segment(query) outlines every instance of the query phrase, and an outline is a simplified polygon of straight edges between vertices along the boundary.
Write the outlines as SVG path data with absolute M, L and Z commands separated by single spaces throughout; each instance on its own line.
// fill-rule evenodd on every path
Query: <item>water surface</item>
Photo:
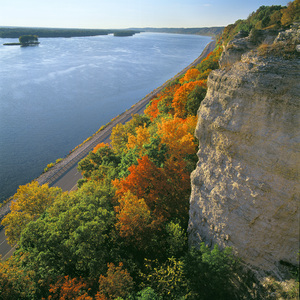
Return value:
M 199 56 L 211 38 L 202 36 L 149 33 L 143 33 L 128 37 L 103 36 L 72 38 L 40 38 L 40 45 L 36 47 L 2 46 L 3 42 L 14 42 L 14 39 L 0 39 L 0 197 L 1 201 L 14 193 L 19 185 L 25 184 L 40 175 L 47 164 L 67 155 L 70 151 L 114 117 L 130 107 L 154 89 L 175 75 Z

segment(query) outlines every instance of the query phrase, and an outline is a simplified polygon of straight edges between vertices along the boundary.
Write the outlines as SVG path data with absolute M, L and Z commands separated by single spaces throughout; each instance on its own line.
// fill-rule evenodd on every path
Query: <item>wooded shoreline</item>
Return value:
M 47 183 L 52 186 L 58 178 L 61 178 L 67 174 L 69 170 L 91 151 L 104 137 L 110 136 L 111 130 L 119 123 L 126 122 L 131 119 L 131 115 L 137 113 L 142 114 L 149 102 L 159 93 L 173 80 L 184 74 L 190 68 L 198 65 L 210 52 L 214 50 L 217 41 L 212 40 L 203 50 L 201 55 L 188 66 L 169 80 L 146 96 L 141 100 L 123 113 L 115 118 L 89 140 L 83 144 L 47 172 L 35 179 L 41 185 Z M 2 260 L 7 260 L 13 253 L 15 249 L 10 247 L 5 239 L 4 229 L 1 225 L 0 230 L 0 234 L 5 240 L 0 239 L 0 251 L 2 255 Z M 0 208 L 0 222 L 10 212 L 10 208 L 12 201 L 12 196 Z

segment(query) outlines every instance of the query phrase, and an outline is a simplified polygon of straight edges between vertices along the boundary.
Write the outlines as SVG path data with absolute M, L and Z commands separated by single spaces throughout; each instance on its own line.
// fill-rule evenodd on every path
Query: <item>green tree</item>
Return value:
M 190 92 L 187 98 L 188 99 L 186 105 L 186 116 L 190 115 L 194 116 L 197 115 L 197 112 L 200 106 L 200 104 L 204 98 L 206 94 L 207 89 L 203 87 L 197 85 L 191 93 Z
M 38 43 L 38 36 L 36 35 L 23 35 L 19 37 L 19 42 L 23 45 L 27 45 L 34 44 Z
M 115 170 L 120 162 L 120 156 L 116 155 L 112 148 L 107 144 L 100 144 L 100 147 L 95 149 L 89 153 L 87 157 L 81 160 L 78 165 L 78 170 L 82 173 L 83 177 L 87 179 L 91 178 L 94 173 L 94 179 L 102 179 L 109 171 Z M 110 176 L 114 177 L 118 175 L 116 174 L 113 175 L 110 171 Z
M 148 288 L 145 288 L 139 292 L 137 294 L 137 300 L 162 300 L 162 298 L 158 296 L 157 295 L 155 291 L 150 287 L 146 287 Z
M 60 188 L 54 188 L 56 187 L 49 188 L 47 184 L 40 186 L 37 181 L 33 181 L 33 182 L 19 187 L 16 194 L 13 197 L 10 213 L 4 217 L 1 224 L 5 227 L 5 231 L 10 245 L 13 245 L 18 242 L 22 231 L 30 221 L 33 221 L 39 218 L 42 213 L 46 210 L 46 208 L 52 205 L 57 196 L 63 192 Z
M 28 224 L 21 237 L 20 244 L 20 251 L 27 252 L 29 256 L 23 261 L 23 266 L 25 270 L 29 271 L 33 269 L 37 271 L 36 280 L 40 282 L 41 286 L 49 281 L 49 279 L 68 275 L 72 277 L 97 278 L 100 274 L 104 272 L 107 261 L 112 261 L 113 248 L 119 244 L 113 242 L 116 236 L 114 228 L 115 219 L 113 209 L 110 203 L 110 194 L 108 190 L 92 182 L 84 184 L 77 192 L 69 194 L 63 194 L 47 212 L 39 219 Z
M 237 288 L 234 282 L 238 282 L 236 274 L 239 266 L 238 262 L 233 253 L 231 248 L 225 248 L 223 251 L 219 250 L 218 245 L 214 246 L 213 250 L 210 250 L 203 242 L 198 250 L 194 248 L 187 253 L 184 259 L 184 272 L 187 279 L 188 291 L 189 299 L 206 299 L 240 299 L 237 292 Z

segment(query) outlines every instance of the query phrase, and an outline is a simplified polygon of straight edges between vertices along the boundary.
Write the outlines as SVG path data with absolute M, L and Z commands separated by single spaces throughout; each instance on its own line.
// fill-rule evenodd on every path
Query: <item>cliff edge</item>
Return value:
M 213 71 L 209 77 L 207 94 L 198 111 L 198 122 L 195 135 L 199 139 L 198 164 L 191 177 L 192 189 L 190 201 L 190 218 L 189 222 L 190 244 L 198 244 L 203 241 L 209 245 L 218 244 L 222 247 L 231 246 L 246 263 L 263 274 L 271 274 L 280 279 L 284 276 L 282 265 L 298 265 L 297 254 L 299 250 L 299 203 L 300 187 L 299 182 L 300 160 L 299 154 L 300 86 L 300 61 L 299 54 L 300 34 L 299 25 L 295 25 L 292 29 L 280 32 L 268 31 L 255 31 L 245 38 L 242 32 L 226 46 L 221 57 L 219 70 Z

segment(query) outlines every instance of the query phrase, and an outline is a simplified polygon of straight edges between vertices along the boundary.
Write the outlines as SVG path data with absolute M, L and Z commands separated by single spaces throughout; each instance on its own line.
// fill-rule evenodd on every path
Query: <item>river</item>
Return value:
M 175 75 L 199 56 L 206 45 L 211 41 L 211 37 L 156 33 L 142 33 L 129 37 L 100 36 L 73 38 L 39 38 L 40 45 L 35 47 L 1 46 L 6 42 L 15 42 L 15 39 L 0 39 L 0 201 L 4 200 L 15 192 L 19 185 L 25 184 L 40 175 L 47 164 L 67 155 L 70 151 L 114 117 L 129 108 L 154 89 Z

